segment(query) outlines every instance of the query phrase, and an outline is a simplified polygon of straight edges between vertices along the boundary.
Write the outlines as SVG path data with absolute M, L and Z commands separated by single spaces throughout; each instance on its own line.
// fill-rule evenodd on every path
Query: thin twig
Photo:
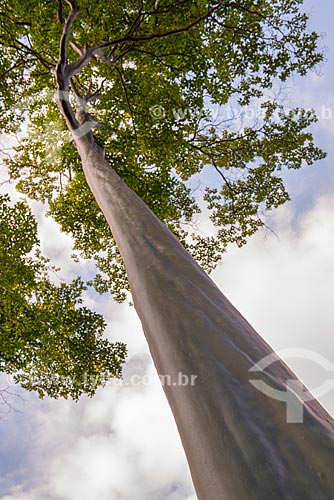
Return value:
M 116 66 L 115 68 L 120 78 L 121 82 L 124 92 L 127 103 L 131 116 L 132 124 L 134 131 L 136 142 L 138 141 L 137 133 L 135 125 L 134 117 L 131 105 L 129 99 L 127 91 L 125 82 L 122 74 L 120 69 Z

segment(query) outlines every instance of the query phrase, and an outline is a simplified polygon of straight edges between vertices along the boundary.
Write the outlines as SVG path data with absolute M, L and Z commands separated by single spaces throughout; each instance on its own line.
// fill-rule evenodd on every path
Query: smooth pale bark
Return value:
M 179 373 L 196 376 L 195 385 L 164 385 L 164 389 L 175 418 L 188 461 L 198 498 L 204 500 L 327 500 L 334 499 L 334 422 L 316 400 L 304 404 L 304 423 L 287 423 L 287 404 L 268 397 L 256 389 L 248 380 L 259 378 L 275 389 L 286 391 L 286 381 L 297 378 L 280 359 L 260 374 L 249 373 L 249 368 L 273 351 L 269 347 L 225 297 L 207 275 L 195 262 L 169 230 L 161 223 L 135 193 L 128 188 L 104 159 L 100 148 L 84 139 L 76 141 L 88 183 L 109 224 L 125 263 L 135 306 L 141 321 L 157 371 L 161 375 L 169 374 L 173 382 L 177 382 Z

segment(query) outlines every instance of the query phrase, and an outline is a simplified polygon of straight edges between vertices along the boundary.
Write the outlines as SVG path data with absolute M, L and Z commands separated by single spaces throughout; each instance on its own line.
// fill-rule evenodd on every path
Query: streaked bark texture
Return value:
M 164 390 L 175 418 L 199 500 L 329 500 L 334 498 L 334 422 L 319 403 L 315 400 L 305 403 L 303 423 L 287 423 L 287 403 L 265 396 L 250 383 L 250 379 L 258 378 L 274 389 L 287 392 L 287 380 L 298 379 L 279 358 L 263 372 L 255 374 L 248 370 L 273 351 L 239 313 L 191 257 L 175 237 L 155 216 L 136 194 L 129 189 L 104 159 L 102 149 L 85 137 L 76 140 L 87 181 L 110 226 L 125 263 L 135 306 L 141 321 L 154 362 L 160 376 L 170 375 L 171 384 L 164 384 Z M 194 385 L 178 385 L 178 373 L 196 377 Z M 292 394 L 296 411 L 300 408 L 300 399 Z

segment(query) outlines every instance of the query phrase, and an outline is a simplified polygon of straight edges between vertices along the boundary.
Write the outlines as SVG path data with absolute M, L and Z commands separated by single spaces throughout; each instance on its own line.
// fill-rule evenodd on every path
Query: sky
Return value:
M 122 382 L 111 383 L 92 399 L 83 397 L 80 402 L 40 400 L 35 396 L 11 386 L 13 410 L 7 415 L 0 413 L 0 500 L 196 500 L 184 454 L 172 416 L 153 366 L 140 324 L 132 306 L 114 304 L 107 296 L 86 295 L 86 304 L 104 315 L 108 323 L 107 334 L 110 339 L 126 341 L 130 353 Z M 333 159 L 334 103 L 333 97 L 334 37 L 332 26 L 334 7 L 332 0 L 306 1 L 306 10 L 312 12 L 311 27 L 326 35 L 322 41 L 327 47 L 327 59 L 318 74 L 312 73 L 304 80 L 296 79 L 288 90 L 291 101 L 306 108 L 315 108 L 320 118 L 313 130 L 317 143 L 328 152 L 328 157 L 312 166 L 285 175 L 291 201 L 269 215 L 267 223 L 274 230 L 257 234 L 241 249 L 232 247 L 212 275 L 215 282 L 237 308 L 314 393 L 326 381 L 334 378 L 325 366 L 316 360 L 321 356 L 333 364 L 334 358 L 333 322 L 334 278 L 333 250 L 334 246 L 334 191 Z M 43 208 L 33 203 L 33 209 L 40 223 L 40 236 L 44 253 L 70 278 L 86 270 L 83 263 L 70 264 L 71 239 L 58 233 L 57 226 L 43 215 Z M 318 398 L 334 417 L 334 388 Z M 134 373 L 141 377 L 141 384 L 131 384 L 129 380 Z M 304 353 L 303 359 L 290 356 L 296 349 Z M 4 385 L 9 382 L 4 376 L 0 381 Z

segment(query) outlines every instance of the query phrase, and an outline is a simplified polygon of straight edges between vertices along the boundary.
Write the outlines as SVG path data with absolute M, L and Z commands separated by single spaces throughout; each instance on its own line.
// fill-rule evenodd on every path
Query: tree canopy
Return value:
M 77 399 L 83 393 L 92 396 L 99 385 L 103 385 L 112 377 L 120 377 L 126 353 L 125 345 L 119 342 L 113 343 L 101 338 L 105 328 L 105 323 L 102 316 L 81 305 L 84 286 L 80 279 L 74 279 L 71 284 L 62 283 L 57 286 L 48 278 L 48 261 L 40 254 L 36 221 L 26 203 L 21 201 L 11 206 L 8 196 L 0 195 L 0 256 L 1 262 L 0 285 L 0 371 L 13 375 L 14 381 L 29 390 L 36 390 L 40 396 L 63 397 Z
M 17 189 L 32 199 L 48 202 L 49 214 L 59 223 L 61 230 L 72 235 L 77 255 L 95 259 L 98 271 L 91 283 L 100 292 L 110 291 L 117 301 L 124 300 L 128 284 L 122 260 L 104 217 L 86 183 L 79 158 L 53 96 L 55 89 L 55 69 L 66 48 L 71 79 L 69 102 L 80 96 L 88 103 L 90 116 L 88 126 L 93 127 L 96 141 L 103 146 L 107 159 L 119 175 L 178 237 L 207 272 L 213 269 L 230 243 L 241 245 L 264 224 L 262 213 L 285 203 L 289 198 L 282 177 L 282 169 L 297 169 L 324 157 L 324 153 L 315 146 L 308 127 L 317 120 L 313 112 L 297 109 L 285 110 L 273 91 L 274 82 L 284 82 L 294 74 L 304 75 L 323 59 L 318 47 L 318 35 L 308 30 L 308 16 L 301 11 L 301 0 L 241 0 L 237 1 L 167 0 L 77 1 L 15 1 L 3 0 L 0 11 L 0 129 L 2 133 L 21 133 L 15 152 L 6 162 L 11 179 L 17 181 Z M 42 280 L 29 278 L 29 295 L 43 304 L 50 299 L 39 299 L 40 294 L 55 301 L 56 310 L 69 300 L 74 322 L 79 329 L 79 315 L 84 316 L 88 330 L 103 328 L 99 318 L 73 306 L 83 288 L 80 281 L 57 289 Z M 194 231 L 192 222 L 208 207 L 215 234 L 203 235 Z M 193 178 L 207 184 L 201 195 L 193 192 Z M 121 345 L 116 352 L 119 360 L 125 351 Z M 250 108 L 257 112 L 249 118 L 244 113 Z M 30 301 L 29 306 L 36 311 L 36 303 Z M 73 12 L 73 26 L 67 22 Z M 25 291 L 21 298 L 26 307 Z

